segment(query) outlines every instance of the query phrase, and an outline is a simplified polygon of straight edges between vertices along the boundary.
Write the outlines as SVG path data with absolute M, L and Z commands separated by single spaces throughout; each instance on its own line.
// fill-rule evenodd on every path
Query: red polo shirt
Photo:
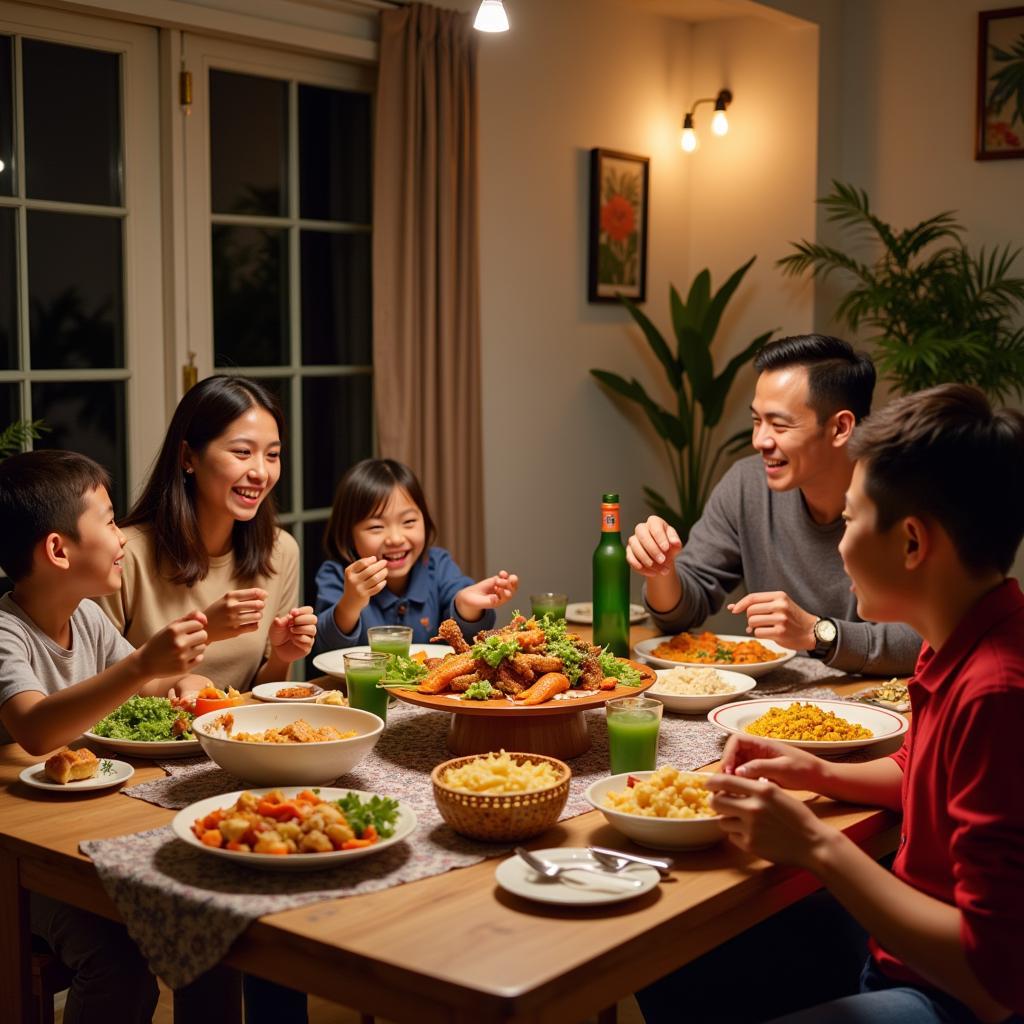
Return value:
M 991 996 L 1018 1014 L 1024 1012 L 1024 701 L 1024 597 L 1016 580 L 1007 580 L 977 602 L 938 652 L 924 645 L 909 687 L 914 717 L 902 747 L 893 757 L 905 772 L 902 780 L 903 832 L 893 871 L 909 885 L 959 909 L 962 915 L 961 936 L 968 963 Z M 884 974 L 896 980 L 929 986 L 906 965 L 872 940 L 872 952 Z

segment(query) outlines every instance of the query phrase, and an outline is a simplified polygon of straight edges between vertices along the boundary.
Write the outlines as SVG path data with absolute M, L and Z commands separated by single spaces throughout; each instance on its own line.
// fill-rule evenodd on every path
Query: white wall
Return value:
M 686 98 L 690 30 L 685 23 L 646 14 L 628 15 L 612 0 L 518 0 L 510 9 L 514 32 L 481 40 L 479 70 L 481 138 L 481 249 L 484 435 L 488 569 L 506 568 L 519 572 L 523 591 L 565 590 L 573 600 L 590 599 L 590 556 L 599 535 L 598 506 L 602 490 L 619 490 L 626 524 L 644 515 L 641 485 L 664 486 L 668 474 L 647 424 L 626 417 L 587 373 L 594 366 L 653 381 L 659 372 L 623 309 L 586 303 L 586 252 L 589 149 L 596 146 L 651 156 L 647 312 L 666 331 L 668 281 L 687 282 L 687 166 L 677 145 L 681 112 Z

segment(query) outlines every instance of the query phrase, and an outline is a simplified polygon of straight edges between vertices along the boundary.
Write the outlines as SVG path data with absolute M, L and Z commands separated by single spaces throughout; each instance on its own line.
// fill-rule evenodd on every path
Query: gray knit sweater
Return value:
M 922 641 L 907 625 L 866 623 L 857 616 L 855 599 L 837 549 L 844 530 L 842 520 L 822 525 L 812 519 L 799 489 L 778 493 L 768 488 L 760 456 L 751 456 L 733 465 L 714 491 L 675 564 L 684 589 L 677 607 L 663 614 L 648 608 L 657 626 L 666 633 L 677 633 L 698 625 L 721 607 L 726 597 L 743 580 L 748 592 L 784 591 L 803 609 L 815 615 L 834 619 L 838 627 L 837 645 L 828 663 L 841 671 L 877 675 L 907 675 L 912 672 Z M 745 615 L 738 616 L 735 633 L 742 633 L 746 625 Z

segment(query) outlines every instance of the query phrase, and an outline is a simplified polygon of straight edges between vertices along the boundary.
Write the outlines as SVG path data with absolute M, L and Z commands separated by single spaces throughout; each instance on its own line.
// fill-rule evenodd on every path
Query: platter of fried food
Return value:
M 757 639 L 747 636 L 717 634 L 706 631 L 699 634 L 683 633 L 673 636 L 662 636 L 639 642 L 634 647 L 634 652 L 640 655 L 650 664 L 659 668 L 671 668 L 679 665 L 727 668 L 734 671 L 757 677 L 773 670 L 795 657 L 796 652 L 788 649 L 769 639 Z
M 247 865 L 274 870 L 318 870 L 373 854 L 405 839 L 417 826 L 416 814 L 397 800 L 363 791 L 329 787 L 309 788 L 295 786 L 276 788 L 268 792 L 238 791 L 201 800 L 181 810 L 172 821 L 172 829 L 179 839 L 204 852 Z
M 880 741 L 894 739 L 907 731 L 909 721 L 900 714 L 885 709 L 839 700 L 811 700 L 762 698 L 726 704 L 709 712 L 707 717 L 710 722 L 727 732 L 763 737 L 822 754 L 838 753 L 864 747 Z
M 516 614 L 510 624 L 500 629 L 480 631 L 469 644 L 453 619 L 442 622 L 438 638 L 450 644 L 454 652 L 441 659 L 427 659 L 420 673 L 409 672 L 406 658 L 401 679 L 387 684 L 392 694 L 414 705 L 461 714 L 496 716 L 523 714 L 546 715 L 568 713 L 603 705 L 608 699 L 641 693 L 656 680 L 652 669 L 608 653 L 567 630 L 565 619 L 529 618 Z

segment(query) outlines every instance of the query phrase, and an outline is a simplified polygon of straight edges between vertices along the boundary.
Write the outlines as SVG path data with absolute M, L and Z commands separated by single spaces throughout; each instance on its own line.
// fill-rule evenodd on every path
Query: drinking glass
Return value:
M 388 691 L 379 685 L 384 675 L 388 660 L 388 654 L 376 652 L 354 652 L 345 654 L 343 659 L 350 707 L 371 712 L 386 722 L 387 713 Z
M 651 770 L 656 768 L 659 729 L 664 705 L 660 701 L 644 697 L 626 697 L 606 702 L 606 712 L 611 774 Z
M 538 618 L 546 614 L 558 618 L 564 619 L 568 600 L 567 595 L 556 593 L 539 593 L 530 596 L 532 614 Z
M 368 641 L 371 651 L 390 655 L 394 654 L 408 657 L 413 634 L 412 627 L 387 625 L 371 627 L 367 630 Z

